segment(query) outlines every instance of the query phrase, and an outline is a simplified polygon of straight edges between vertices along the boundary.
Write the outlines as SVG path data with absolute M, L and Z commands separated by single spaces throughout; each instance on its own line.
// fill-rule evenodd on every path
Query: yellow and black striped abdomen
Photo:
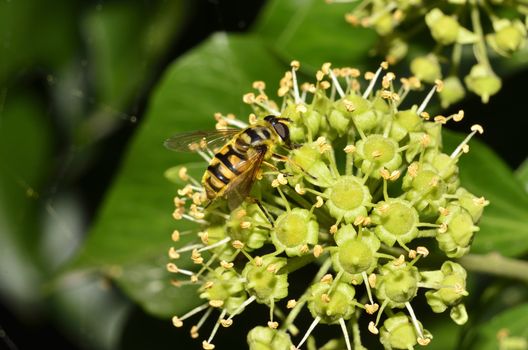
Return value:
M 222 147 L 218 153 L 216 153 L 202 179 L 202 183 L 205 188 L 207 196 L 210 200 L 222 195 L 224 190 L 229 183 L 248 168 L 249 164 L 247 163 L 248 155 L 247 153 L 248 149 L 244 151 L 239 147 L 236 146 L 236 141 L 238 138 L 235 139 Z

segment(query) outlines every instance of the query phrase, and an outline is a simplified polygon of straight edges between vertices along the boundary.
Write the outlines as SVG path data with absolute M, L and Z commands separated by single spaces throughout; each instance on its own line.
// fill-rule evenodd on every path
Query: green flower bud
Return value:
M 257 326 L 250 331 L 247 335 L 247 341 L 250 350 L 290 350 L 293 345 L 290 338 L 289 334 L 281 330 L 272 329 L 268 327 Z
M 442 108 L 446 108 L 453 104 L 458 102 L 464 98 L 465 94 L 465 90 L 459 78 L 455 76 L 451 76 L 443 80 L 444 85 L 442 90 L 439 92 L 439 96 L 441 103 Z
M 435 313 L 442 313 L 449 307 L 458 305 L 463 297 L 468 295 L 466 289 L 466 279 L 467 275 L 465 269 L 460 265 L 451 261 L 447 261 L 442 264 L 440 271 L 428 272 L 422 273 L 422 276 L 430 278 L 425 283 L 434 287 L 438 290 L 426 292 L 427 301 L 431 308 Z M 435 274 L 433 278 L 430 277 Z
M 396 37 L 389 42 L 389 47 L 387 51 L 386 58 L 389 63 L 395 64 L 402 60 L 407 54 L 408 50 L 408 45 L 405 41 L 398 37 Z
M 348 132 L 349 128 L 349 120 L 345 115 L 344 113 L 336 109 L 333 109 L 330 113 L 328 117 L 329 125 L 337 131 L 339 136 L 341 136 Z
M 355 162 L 364 174 L 370 174 L 370 177 L 377 179 L 381 178 L 380 171 L 383 167 L 390 171 L 398 169 L 402 162 L 398 143 L 393 139 L 379 135 L 374 134 L 360 140 L 356 144 L 356 155 Z
M 336 233 L 335 237 L 338 247 L 332 251 L 332 260 L 335 271 L 344 272 L 342 280 L 350 283 L 357 284 L 363 281 L 361 273 L 369 273 L 373 271 L 377 264 L 377 260 L 376 253 L 380 247 L 380 241 L 373 232 L 363 229 L 361 236 L 357 235 L 352 225 L 343 225 Z
M 326 187 L 332 184 L 333 175 L 328 167 L 321 159 L 322 155 L 317 147 L 314 143 L 305 143 L 303 146 L 292 151 L 292 160 L 294 165 L 288 165 L 288 170 L 294 173 L 299 172 L 303 173 L 305 172 L 317 180 L 318 185 Z M 300 166 L 303 169 L 299 169 Z
M 436 238 L 438 242 L 440 249 L 444 251 L 449 258 L 457 258 L 463 256 L 469 251 L 471 242 L 474 234 L 480 229 L 473 224 L 473 218 L 467 210 L 456 204 L 450 204 L 446 209 L 446 214 L 438 217 L 437 223 L 443 225 L 438 231 Z
M 402 199 L 391 199 L 387 201 L 378 202 L 374 208 L 371 217 L 373 223 L 377 225 L 375 229 L 376 234 L 383 243 L 392 246 L 397 242 L 401 244 L 405 244 L 416 238 L 418 234 L 418 230 L 417 226 L 419 222 L 419 217 L 417 211 L 409 202 Z
M 306 252 L 304 250 L 307 245 L 315 245 L 318 241 L 319 226 L 311 212 L 305 209 L 297 208 L 291 210 L 284 213 L 277 218 L 275 225 L 271 233 L 271 238 L 273 243 L 278 251 L 285 251 L 288 256 L 298 256 Z
M 267 304 L 272 300 L 280 300 L 288 295 L 288 288 L 287 273 L 278 274 L 277 272 L 287 264 L 287 259 L 270 256 L 264 256 L 262 259 L 262 263 L 257 266 L 257 262 L 248 262 L 242 272 L 242 276 L 246 279 L 245 287 L 248 293 L 256 298 L 257 302 Z
M 395 115 L 391 127 L 390 137 L 397 141 L 400 141 L 410 133 L 408 132 L 415 132 L 423 130 L 423 122 L 421 117 L 417 115 L 415 107 L 411 109 L 398 111 Z
M 212 283 L 206 288 L 204 284 L 199 290 L 200 294 L 200 298 L 210 300 L 219 300 L 223 302 L 222 307 L 228 311 L 228 313 L 233 313 L 247 298 L 247 294 L 245 293 L 244 284 L 239 280 L 235 271 L 231 270 L 226 270 L 220 267 L 214 270 L 214 272 L 208 274 L 208 280 Z
M 423 163 L 420 167 L 417 163 L 413 163 L 408 170 L 403 179 L 402 188 L 405 192 L 405 199 L 414 203 L 414 207 L 418 210 L 421 219 L 427 221 L 436 218 L 440 207 L 446 207 L 446 200 L 444 196 L 447 192 L 447 186 L 445 182 L 434 167 L 427 163 Z
M 418 290 L 418 283 L 421 279 L 420 273 L 416 267 L 410 264 L 404 263 L 395 265 L 393 261 L 391 261 L 379 268 L 380 273 L 378 276 L 376 289 L 375 289 L 377 297 L 381 300 L 387 300 L 389 301 L 388 305 L 392 308 L 403 308 L 406 302 L 410 302 L 416 295 Z
M 430 83 L 434 83 L 436 80 L 441 78 L 441 69 L 440 65 L 436 56 L 431 54 L 426 56 L 417 57 L 411 61 L 410 67 L 411 71 L 416 77 L 422 81 Z
M 379 35 L 382 36 L 386 36 L 392 32 L 394 28 L 394 23 L 392 13 L 388 12 L 384 12 L 383 14 L 378 17 L 374 24 L 374 28 Z
M 386 319 L 380 330 L 380 341 L 383 345 L 385 349 L 413 349 L 417 342 L 417 336 L 414 328 L 407 316 L 402 313 L 397 313 L 397 314 Z
M 425 16 L 425 20 L 429 28 L 434 39 L 439 43 L 443 45 L 449 45 L 455 43 L 459 35 L 460 25 L 455 17 L 445 15 L 440 9 L 434 8 Z
M 527 32 L 525 27 L 521 21 L 517 20 L 512 22 L 506 19 L 497 21 L 494 23 L 495 33 L 487 36 L 487 40 L 491 48 L 499 54 L 507 57 L 520 49 L 524 46 Z
M 448 155 L 440 152 L 436 150 L 434 150 L 426 155 L 426 158 L 430 163 L 437 171 L 444 181 L 449 185 L 453 184 L 452 188 L 454 192 L 458 187 L 459 183 L 458 174 L 459 170 L 455 160 Z M 451 188 L 448 188 L 449 193 Z
M 367 216 L 367 209 L 366 207 L 370 202 L 372 198 L 368 187 L 364 185 L 360 179 L 351 175 L 339 177 L 333 184 L 332 186 L 326 189 L 324 193 L 328 199 L 326 204 L 331 216 L 339 220 L 343 218 L 346 223 L 351 223 L 359 216 Z
M 358 129 L 363 131 L 363 132 L 371 130 L 375 128 L 379 125 L 379 117 L 374 111 L 372 107 L 372 103 L 368 100 L 363 98 L 362 96 L 354 95 L 350 95 L 345 98 L 352 103 L 355 108 L 352 113 L 352 117 L 355 125 Z
M 486 206 L 490 203 L 482 197 L 478 198 L 464 188 L 459 188 L 456 192 L 458 199 L 457 203 L 463 208 L 467 210 L 470 214 L 472 218 L 474 223 L 478 222 L 483 212 L 485 206 Z
M 269 226 L 269 222 L 264 214 L 256 204 L 247 205 L 243 204 L 242 206 L 232 212 L 229 219 L 226 224 L 228 228 L 230 237 L 234 240 L 238 240 L 244 243 L 247 250 L 257 249 L 263 246 L 269 236 L 268 230 L 263 227 Z M 248 225 L 244 223 L 250 223 Z
M 331 324 L 337 323 L 341 317 L 346 320 L 351 318 L 354 312 L 356 303 L 354 298 L 355 296 L 355 289 L 348 284 L 339 282 L 334 286 L 331 284 L 323 282 L 318 282 L 311 286 L 308 293 L 308 308 L 314 318 L 320 317 L 322 323 Z
M 500 79 L 489 69 L 485 66 L 480 64 L 475 64 L 472 68 L 469 75 L 466 76 L 464 80 L 469 90 L 475 93 L 481 97 L 483 103 L 487 103 L 489 101 L 489 97 L 497 93 L 500 89 L 502 84 Z

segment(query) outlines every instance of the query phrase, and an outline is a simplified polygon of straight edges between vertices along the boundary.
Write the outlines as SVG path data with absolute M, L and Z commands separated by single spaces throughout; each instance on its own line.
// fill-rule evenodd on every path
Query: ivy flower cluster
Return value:
M 412 349 L 417 345 L 427 345 L 433 337 L 412 306 L 418 295 L 423 294 L 433 314 L 447 311 L 454 322 L 462 324 L 468 320 L 462 297 L 466 296 L 466 270 L 453 260 L 466 254 L 478 229 L 477 223 L 487 202 L 459 185 L 457 161 L 469 150 L 468 141 L 483 129 L 475 124 L 465 140 L 449 154 L 442 151 L 442 126 L 449 121 L 458 122 L 464 117 L 463 110 L 449 116 L 430 116 L 425 109 L 431 97 L 442 90 L 444 84 L 438 79 L 421 104 L 402 108 L 407 96 L 424 87 L 416 77 L 397 79 L 385 62 L 374 72 L 363 73 L 353 68 L 332 68 L 328 62 L 317 71 L 314 81 L 301 83 L 298 76 L 299 62 L 294 61 L 280 82 L 277 103 L 269 98 L 263 81 L 253 82 L 254 91 L 243 96 L 243 101 L 254 109 L 247 124 L 231 115 L 216 114 L 217 128 L 236 127 L 243 128 L 270 114 L 288 118 L 293 149 L 282 148 L 283 162 L 271 160 L 272 166 L 262 168 L 249 199 L 231 212 L 221 206 L 205 206 L 205 195 L 199 181 L 182 165 L 175 172 L 186 185 L 178 190 L 173 217 L 179 222 L 188 221 L 197 225 L 195 230 L 177 230 L 171 235 L 175 246 L 170 249 L 167 270 L 175 275 L 175 285 L 196 284 L 203 304 L 183 315 L 174 316 L 173 325 L 180 328 L 189 321 L 191 337 L 199 338 L 210 316 L 215 322 L 202 338 L 203 349 L 213 349 L 215 336 L 221 328 L 236 326 L 237 317 L 255 302 L 270 309 L 246 336 L 251 350 L 289 350 L 302 348 L 319 324 L 339 326 L 343 337 L 331 341 L 326 348 L 362 349 L 361 331 L 375 334 L 386 349 Z M 307 288 L 298 296 L 290 292 L 289 281 L 296 275 L 304 280 Z M 299 315 L 307 309 L 312 318 L 309 327 L 298 328 Z M 307 264 L 314 264 L 318 270 L 312 277 L 304 272 Z M 208 160 L 214 149 L 202 152 Z M 185 246 L 179 243 L 184 234 L 188 238 Z M 197 269 L 186 269 L 189 259 Z
M 385 55 L 388 62 L 395 63 L 406 56 L 408 49 L 408 41 L 425 27 L 436 44 L 429 53 L 411 59 L 411 69 L 413 74 L 426 83 L 442 78 L 441 62 L 449 62 L 449 75 L 443 80 L 446 88 L 440 95 L 442 106 L 446 107 L 462 99 L 465 94 L 465 89 L 459 77 L 463 74 L 460 70 L 462 58 L 473 54 L 475 62 L 464 79 L 465 87 L 472 92 L 480 96 L 484 103 L 502 87 L 501 79 L 495 74 L 489 59 L 497 56 L 508 57 L 525 47 L 527 35 L 525 17 L 528 13 L 528 5 L 521 1 L 487 0 L 450 0 L 441 2 L 414 0 L 400 1 L 372 0 L 363 0 L 356 5 L 352 11 L 344 16 L 351 25 L 373 28 L 382 38 L 380 49 Z M 330 2 L 355 2 L 355 0 L 326 0 Z

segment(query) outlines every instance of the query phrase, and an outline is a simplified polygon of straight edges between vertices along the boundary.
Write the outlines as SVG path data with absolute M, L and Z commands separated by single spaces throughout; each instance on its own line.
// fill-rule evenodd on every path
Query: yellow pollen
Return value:
M 337 232 L 338 228 L 337 224 L 335 224 L 331 226 L 329 230 L 329 231 L 331 234 L 335 234 Z
M 421 146 L 425 148 L 426 147 L 430 144 L 431 139 L 429 135 L 427 134 L 423 134 L 421 138 L 420 137 L 420 142 Z
M 255 101 L 255 94 L 250 92 L 243 95 L 243 102 L 247 104 L 253 104 Z
M 168 263 L 166 266 L 167 271 L 173 273 L 178 273 L 179 271 L 178 267 L 173 263 Z
M 395 171 L 391 172 L 389 179 L 392 181 L 394 181 L 398 179 L 400 177 L 401 173 L 399 170 L 393 170 Z
M 444 233 L 447 232 L 448 226 L 446 223 L 442 223 L 438 229 L 439 234 L 440 233 Z
M 271 273 L 274 273 L 278 272 L 279 268 L 276 264 L 271 264 L 267 266 L 266 270 Z
M 214 116 L 213 114 L 215 120 L 218 122 L 222 120 L 223 120 L 222 115 L 221 113 L 217 112 L 215 114 L 214 112 Z
M 262 103 L 267 101 L 268 99 L 267 95 L 266 95 L 262 93 L 258 95 L 257 95 L 255 99 L 256 101 L 257 102 Z
M 286 304 L 287 309 L 291 309 L 295 307 L 297 303 L 295 299 L 290 299 L 289 301 L 288 299 L 287 306 Z
M 209 243 L 209 239 L 208 232 L 206 231 L 201 231 L 203 232 L 199 232 L 198 235 L 200 238 L 203 244 L 207 245 Z
M 372 158 L 378 158 L 382 156 L 382 152 L 379 150 L 373 150 L 371 154 Z
M 393 265 L 395 266 L 399 266 L 405 263 L 405 258 L 403 254 L 398 257 L 398 258 L 393 261 Z
M 447 118 L 446 117 L 442 115 L 437 115 L 439 116 L 435 116 L 434 119 L 435 122 L 441 124 L 446 124 L 447 120 Z
M 258 256 L 254 258 L 254 262 L 255 266 L 259 267 L 263 265 L 263 261 L 262 257 Z
M 327 81 L 323 81 L 320 83 L 320 87 L 324 90 L 326 90 L 331 87 L 331 84 Z
M 368 326 L 368 330 L 373 334 L 378 334 L 379 332 L 379 331 L 375 325 L 373 321 L 370 321 Z
M 443 207 L 439 207 L 439 211 L 440 215 L 445 216 L 447 216 L 448 215 L 450 211 L 448 209 Z
M 422 246 L 418 246 L 416 249 L 417 253 L 423 256 L 424 257 L 425 257 L 429 255 L 429 251 L 426 247 Z
M 356 149 L 357 148 L 353 145 L 347 145 L 344 149 L 345 153 L 354 153 Z
M 375 74 L 373 72 L 369 71 L 365 73 L 364 76 L 365 80 L 372 80 L 374 78 Z
M 220 263 L 221 266 L 225 269 L 230 269 L 235 265 L 231 262 L 227 262 L 224 260 L 223 259 Z
M 196 283 L 198 281 L 198 277 L 196 275 L 192 275 L 190 278 L 190 279 L 192 283 Z
M 371 288 L 375 288 L 376 286 L 377 277 L 375 273 L 374 275 L 372 272 L 372 274 L 368 276 L 368 281 L 369 285 Z
M 175 242 L 179 241 L 180 237 L 180 232 L 178 230 L 174 230 L 171 236 L 171 239 Z
M 344 105 L 346 110 L 349 112 L 353 112 L 356 108 L 354 104 L 350 101 L 346 99 L 344 99 L 343 102 Z
M 325 275 L 321 278 L 320 282 L 323 283 L 329 284 L 332 283 L 333 279 L 333 276 L 331 274 L 327 274 Z
M 273 188 L 276 188 L 280 186 L 280 184 L 278 180 L 276 179 L 274 179 L 271 184 Z
M 309 248 L 307 244 L 306 244 L 302 246 L 301 245 L 300 252 L 304 254 L 309 252 L 310 249 Z
M 244 229 L 247 229 L 251 227 L 251 222 L 247 221 L 244 221 L 240 223 L 240 227 Z
M 236 118 L 235 114 L 231 113 L 228 113 L 226 116 L 227 118 L 232 120 L 236 119 Z
M 463 146 L 462 144 L 462 152 L 464 153 L 468 153 L 470 148 L 469 149 L 469 145 L 468 144 L 464 144 Z
M 298 104 L 296 107 L 296 111 L 300 113 L 305 113 L 307 112 L 307 108 L 306 106 L 302 104 Z
M 211 344 L 204 340 L 202 343 L 202 346 L 204 350 L 211 350 L 215 348 L 215 345 Z
M 264 90 L 266 86 L 265 83 L 266 82 L 260 81 L 254 81 L 252 85 L 253 88 L 259 90 Z
M 479 134 L 483 134 L 484 131 L 482 126 L 478 124 L 475 124 L 471 126 L 471 130 L 475 132 L 478 132 Z
M 320 245 L 316 245 L 314 246 L 313 255 L 317 258 L 321 255 L 323 251 L 323 247 Z
M 224 305 L 224 301 L 222 300 L 210 300 L 209 303 L 209 305 L 213 307 L 218 308 L 222 307 Z
M 478 198 L 474 198 L 473 201 L 474 204 L 480 206 L 487 206 L 489 203 L 489 201 L 484 198 L 486 197 L 482 197 Z
M 382 69 L 387 70 L 389 66 L 388 62 L 384 61 L 382 63 L 381 61 L 380 67 L 382 67 Z
M 435 80 L 436 90 L 437 92 L 441 92 L 443 90 L 444 86 L 444 84 L 442 80 L 438 79 Z
M 324 203 L 324 201 L 322 197 L 321 196 L 317 196 L 316 199 L 316 203 L 313 205 L 317 208 L 321 208 Z
M 295 190 L 298 194 L 303 195 L 307 192 L 306 191 L 304 188 L 302 188 L 300 184 L 296 184 L 295 186 Z
M 316 73 L 316 79 L 318 82 L 322 81 L 322 80 L 324 77 L 325 73 L 324 73 L 320 70 L 319 69 Z
M 351 13 L 349 13 L 345 15 L 345 21 L 355 26 L 357 26 L 359 23 L 359 18 L 355 15 Z
M 176 316 L 175 315 L 172 319 L 172 322 L 175 327 L 179 328 L 183 326 L 183 322 Z
M 252 125 L 256 124 L 258 119 L 257 120 L 257 116 L 253 113 L 251 113 L 248 118 L 250 124 Z
M 169 258 L 174 259 L 179 259 L 180 255 L 181 254 L 177 253 L 175 248 L 173 247 L 172 246 L 169 250 L 169 254 L 168 252 Z
M 324 74 L 329 74 L 330 66 L 331 68 L 331 63 L 327 62 L 323 64 L 321 69 Z
M 438 184 L 440 180 L 438 176 L 434 176 L 431 180 L 429 184 L 431 187 L 435 187 L 439 185 Z
M 385 180 L 389 180 L 390 176 L 390 172 L 385 168 L 381 168 L 379 172 L 381 177 Z
M 416 250 L 412 249 L 408 252 L 408 256 L 411 260 L 412 259 L 416 258 L 417 254 Z
M 207 282 L 203 285 L 204 290 L 205 289 L 209 289 L 213 287 L 214 283 L 215 282 L 209 281 Z
M 431 341 L 431 339 L 427 338 L 423 338 L 419 337 L 418 339 L 417 337 L 417 342 L 421 345 L 423 346 L 427 346 Z
M 269 328 L 273 329 L 277 329 L 279 325 L 278 322 L 267 321 L 269 322 L 267 324 Z
M 328 294 L 324 293 L 321 296 L 321 301 L 323 301 L 325 303 L 329 303 L 330 301 L 330 296 Z
M 364 305 L 365 309 L 368 314 L 373 314 L 379 309 L 379 305 L 376 303 L 372 304 L 366 304 Z
M 298 70 L 300 67 L 300 62 L 298 60 L 295 60 L 291 61 L 290 65 L 294 70 Z
M 198 338 L 199 334 L 198 331 L 198 327 L 195 325 L 194 324 L 191 328 L 190 332 L 191 338 L 195 339 Z
M 425 112 L 420 113 L 420 117 L 424 119 L 425 120 L 430 120 L 430 114 L 428 112 L 424 111 Z
M 453 119 L 456 123 L 457 122 L 461 121 L 464 117 L 464 112 L 463 110 L 459 110 L 458 113 L 457 113 L 453 115 Z
M 187 173 L 187 168 L 185 167 L 181 167 L 178 172 L 178 175 L 180 179 L 184 181 L 188 181 L 189 179 L 189 177 Z
M 232 325 L 233 324 L 233 320 L 231 319 L 222 319 L 220 322 L 222 326 L 226 328 Z
M 243 249 L 244 247 L 244 242 L 243 244 L 240 240 L 236 240 L 232 242 L 232 246 L 236 249 Z
M 279 173 L 277 177 L 278 182 L 282 185 L 284 185 L 288 184 L 288 180 L 287 179 L 283 173 Z
M 277 94 L 280 98 L 281 97 L 285 96 L 289 91 L 291 89 L 287 86 L 282 86 L 278 89 Z

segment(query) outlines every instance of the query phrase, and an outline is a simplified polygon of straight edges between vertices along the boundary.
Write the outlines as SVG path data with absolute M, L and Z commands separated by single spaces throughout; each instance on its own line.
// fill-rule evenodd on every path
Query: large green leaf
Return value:
M 170 234 L 174 228 L 183 229 L 189 224 L 174 221 L 171 216 L 173 209 L 173 197 L 176 193 L 177 186 L 164 177 L 164 172 L 171 167 L 192 160 L 198 160 L 196 155 L 170 152 L 162 147 L 163 140 L 179 131 L 214 128 L 213 113 L 218 112 L 227 113 L 232 112 L 245 118 L 250 111 L 249 107 L 242 102 L 241 95 L 251 89 L 251 82 L 258 79 L 267 81 L 268 86 L 277 86 L 283 69 L 269 54 L 257 38 L 217 34 L 202 45 L 180 59 L 170 67 L 152 96 L 148 113 L 131 144 L 121 169 L 109 193 L 80 255 L 74 264 L 75 267 L 113 267 L 110 271 L 118 271 L 118 279 L 127 292 L 150 311 L 159 315 L 165 316 L 183 309 L 194 302 L 182 290 L 180 298 L 176 298 L 173 291 L 169 292 L 165 288 L 173 288 L 168 282 L 168 276 L 162 272 L 165 263 L 163 259 L 171 243 Z M 152 294 L 152 286 L 156 281 L 158 289 Z M 170 298 L 172 305 L 166 305 Z M 133 270 L 132 266 L 142 266 Z M 172 293 L 172 297 L 167 297 L 167 293 Z
M 481 350 L 502 349 L 525 349 L 528 342 L 528 304 L 523 304 L 514 308 L 508 309 L 492 318 L 488 321 L 477 328 L 475 340 L 469 348 Z M 522 346 L 513 346 L 513 344 L 525 344 Z M 506 346 L 507 342 L 511 346 Z
M 515 172 L 516 177 L 523 183 L 525 191 L 528 193 L 528 159 L 526 159 L 519 167 Z
M 523 186 L 515 177 L 512 171 L 491 149 L 481 142 L 474 139 L 470 142 L 470 152 L 462 156 L 459 162 L 460 170 L 460 178 L 463 186 L 478 196 L 483 196 L 491 202 L 485 210 L 479 225 L 481 230 L 476 234 L 472 247 L 472 252 L 481 253 L 496 251 L 506 256 L 519 256 L 528 252 L 528 194 L 523 190 Z M 454 149 L 462 140 L 465 136 L 447 131 L 444 134 L 444 142 L 448 150 Z
M 296 59 L 313 69 L 325 62 L 331 62 L 336 66 L 350 66 L 373 69 L 377 64 L 368 63 L 369 55 L 378 37 L 373 30 L 353 27 L 345 21 L 344 16 L 352 8 L 350 4 L 336 4 L 330 5 L 322 0 L 301 0 L 295 1 L 271 0 L 268 4 L 254 29 L 260 35 L 265 38 L 281 57 L 286 60 Z
M 50 166 L 51 140 L 50 125 L 47 121 L 45 104 L 34 94 L 26 92 L 20 93 L 14 89 L 0 97 L 5 99 L 0 102 L 0 267 L 0 296 L 10 299 L 10 305 L 14 308 L 20 306 L 25 307 L 40 297 L 38 287 L 43 269 L 40 263 L 38 214 L 38 209 L 41 204 L 39 197 Z

